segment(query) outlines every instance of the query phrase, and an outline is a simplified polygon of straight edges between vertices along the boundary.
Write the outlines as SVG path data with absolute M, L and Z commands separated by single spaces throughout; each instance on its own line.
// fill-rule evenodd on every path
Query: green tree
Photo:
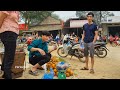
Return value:
M 28 27 L 29 28 L 31 27 L 29 26 L 35 25 L 39 23 L 49 16 L 51 16 L 52 12 L 55 12 L 53 11 L 21 11 L 21 15 L 22 19 L 24 19 L 26 25 L 27 23 Z
M 51 16 L 56 19 L 60 19 L 60 17 L 56 14 L 52 14 Z
M 87 15 L 88 11 L 76 11 L 76 16 L 80 18 L 82 17 L 86 17 L 86 13 Z

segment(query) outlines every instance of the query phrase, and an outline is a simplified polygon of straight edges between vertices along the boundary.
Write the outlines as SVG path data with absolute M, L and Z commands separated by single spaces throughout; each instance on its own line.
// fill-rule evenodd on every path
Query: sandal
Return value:
M 90 70 L 88 68 L 84 67 L 79 70 Z
M 90 69 L 90 73 L 93 74 L 94 74 L 94 69 Z
M 38 71 L 35 71 L 29 70 L 29 74 L 36 76 L 38 76 Z

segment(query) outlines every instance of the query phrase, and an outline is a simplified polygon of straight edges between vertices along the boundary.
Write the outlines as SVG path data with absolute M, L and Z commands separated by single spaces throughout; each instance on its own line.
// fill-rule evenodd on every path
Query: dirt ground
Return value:
M 73 76 L 69 77 L 66 78 L 69 79 L 120 79 L 120 46 L 118 47 L 113 47 L 109 45 L 107 45 L 107 48 L 111 51 L 108 51 L 108 55 L 104 58 L 97 58 L 99 57 L 95 56 L 95 64 L 94 66 L 95 72 L 94 74 L 90 74 L 88 69 L 88 71 L 83 71 L 79 69 L 85 66 L 85 63 L 80 62 L 77 58 L 73 57 L 70 61 L 70 57 L 69 56 L 65 58 L 64 58 L 67 63 L 70 64 L 70 68 L 73 70 L 74 74 Z M 28 53 L 26 53 L 26 61 L 25 59 L 26 65 L 26 70 L 24 72 L 22 77 L 16 78 L 19 79 L 41 79 L 44 74 L 44 70 L 39 70 L 39 76 L 33 76 L 28 73 L 28 70 L 33 66 L 29 64 L 28 59 Z M 52 55 L 54 56 L 58 56 L 56 51 L 52 52 Z M 89 61 L 89 67 L 90 65 L 90 59 Z M 56 79 L 57 79 L 57 77 L 53 77 Z
M 95 64 L 94 66 L 95 72 L 94 74 L 90 74 L 89 71 L 83 71 L 79 69 L 85 66 L 85 63 L 80 62 L 77 58 L 73 57 L 70 61 L 70 57 L 69 56 L 65 58 L 64 58 L 66 62 L 70 64 L 71 67 L 70 68 L 74 71 L 74 75 L 70 77 L 67 77 L 67 79 L 120 79 L 120 50 L 119 52 L 120 48 L 120 47 L 112 47 L 109 45 L 107 45 L 107 46 L 110 51 L 108 51 L 108 55 L 104 58 L 97 58 L 99 57 L 95 56 Z M 29 74 L 28 75 L 28 71 L 32 66 L 29 64 L 28 59 L 28 55 L 26 55 L 26 59 L 27 67 L 26 71 L 24 72 L 22 77 L 18 78 L 19 79 L 41 79 L 44 73 L 44 70 L 39 70 L 39 76 L 33 76 Z M 57 52 L 55 51 L 53 52 L 52 53 L 53 56 L 59 56 L 55 53 Z M 90 59 L 89 61 L 89 67 L 90 65 Z M 53 77 L 56 79 L 57 79 L 57 77 Z

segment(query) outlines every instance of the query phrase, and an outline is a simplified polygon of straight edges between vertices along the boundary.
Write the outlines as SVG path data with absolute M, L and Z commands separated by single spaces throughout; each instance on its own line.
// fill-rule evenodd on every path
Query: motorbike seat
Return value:
M 106 43 L 104 42 L 96 42 L 95 45 L 102 45 L 100 44 L 106 45 Z
M 73 43 L 72 46 L 79 44 L 81 43 Z

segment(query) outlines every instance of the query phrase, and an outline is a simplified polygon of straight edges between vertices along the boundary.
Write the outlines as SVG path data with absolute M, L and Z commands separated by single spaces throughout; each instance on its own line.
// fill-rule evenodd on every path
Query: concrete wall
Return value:
M 107 22 L 120 22 L 120 16 L 109 16 L 111 17 L 107 17 Z
M 104 35 L 108 35 L 108 28 L 106 24 L 103 24 L 102 26 L 103 30 L 102 34 Z

